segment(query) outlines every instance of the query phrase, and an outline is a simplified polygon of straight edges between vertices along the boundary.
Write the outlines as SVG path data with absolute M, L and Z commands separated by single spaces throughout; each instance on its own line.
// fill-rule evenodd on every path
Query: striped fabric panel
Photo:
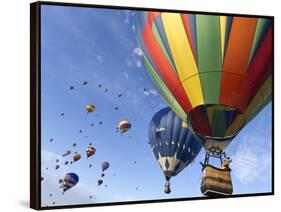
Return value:
M 234 135 L 264 107 L 271 100 L 272 44 L 272 23 L 271 19 L 207 15 L 148 12 L 145 19 L 146 23 L 141 25 L 142 29 L 141 33 L 145 64 L 149 74 L 163 97 L 182 120 L 187 117 L 189 123 L 195 131 L 199 132 L 203 135 L 218 136 L 229 136 Z

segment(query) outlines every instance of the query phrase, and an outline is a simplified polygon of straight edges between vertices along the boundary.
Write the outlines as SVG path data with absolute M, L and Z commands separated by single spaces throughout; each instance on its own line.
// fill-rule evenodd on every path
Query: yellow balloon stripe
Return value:
M 221 48 L 222 60 L 223 62 L 224 57 L 225 41 L 226 25 L 226 16 L 220 16 L 220 22 L 221 38 Z
M 200 80 L 198 76 L 198 69 L 193 55 L 192 50 L 187 38 L 180 14 L 174 13 L 162 13 L 162 19 L 165 30 L 175 64 L 178 75 L 180 80 L 183 84 L 183 87 L 193 107 L 203 104 L 204 102 Z M 190 76 L 192 79 L 184 83 L 183 81 L 187 80 Z
M 256 111 L 266 100 L 271 94 L 272 92 L 272 76 L 271 74 L 260 88 L 256 94 L 256 95 L 252 101 L 251 102 L 247 109 L 246 108 L 245 114 L 247 121 L 250 121 L 253 117 L 254 114 L 255 116 Z

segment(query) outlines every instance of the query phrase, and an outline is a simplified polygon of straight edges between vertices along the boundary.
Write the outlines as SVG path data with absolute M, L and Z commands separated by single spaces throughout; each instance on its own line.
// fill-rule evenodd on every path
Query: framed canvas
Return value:
M 30 164 L 30 206 L 35 209 L 47 209 L 190 200 L 220 198 L 242 197 L 274 194 L 274 129 L 273 125 L 274 97 L 274 17 L 268 16 L 172 10 L 151 8 L 140 8 L 49 2 L 35 2 L 30 5 L 30 100 L 31 127 Z

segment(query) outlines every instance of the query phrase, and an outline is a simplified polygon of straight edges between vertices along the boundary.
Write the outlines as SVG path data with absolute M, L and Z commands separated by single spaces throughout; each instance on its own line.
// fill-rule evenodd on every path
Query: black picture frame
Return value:
M 111 5 L 97 5 L 93 4 L 71 3 L 57 2 L 39 1 L 30 4 L 30 207 L 37 210 L 56 209 L 90 207 L 104 206 L 119 205 L 136 204 L 153 203 L 168 202 L 198 200 L 233 198 L 242 197 L 261 196 L 274 195 L 274 115 L 274 55 L 273 57 L 272 90 L 272 165 L 271 169 L 272 171 L 272 185 L 271 192 L 268 192 L 252 194 L 233 195 L 226 197 L 190 197 L 184 198 L 162 199 L 155 200 L 135 201 L 120 202 L 100 203 L 75 205 L 57 206 L 41 207 L 41 163 L 40 165 L 41 158 L 41 22 L 41 5 L 74 7 L 89 8 L 101 8 L 122 10 L 151 11 L 162 11 L 180 13 L 182 13 L 216 15 L 227 15 L 243 17 L 254 17 L 271 19 L 273 23 L 273 56 L 274 54 L 274 16 L 255 15 L 211 12 L 163 9 L 155 8 L 131 7 Z

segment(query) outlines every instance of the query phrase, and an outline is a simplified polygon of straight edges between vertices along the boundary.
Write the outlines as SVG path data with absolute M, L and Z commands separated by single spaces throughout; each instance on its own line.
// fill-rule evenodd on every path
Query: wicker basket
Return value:
M 210 196 L 224 196 L 231 195 L 233 191 L 233 189 L 231 177 L 230 172 L 231 172 L 230 168 L 225 170 L 214 167 L 210 165 L 207 165 L 203 170 L 203 174 L 201 184 L 201 191 L 203 195 Z

